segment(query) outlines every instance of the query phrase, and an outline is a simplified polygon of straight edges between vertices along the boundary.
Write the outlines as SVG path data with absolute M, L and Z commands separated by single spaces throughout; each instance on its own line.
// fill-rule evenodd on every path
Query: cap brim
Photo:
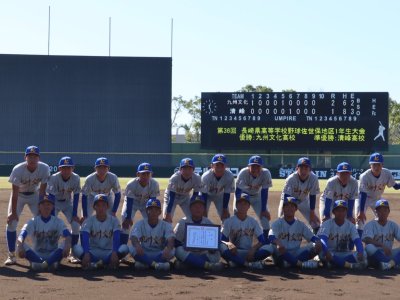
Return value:
M 369 164 L 382 164 L 384 162 L 369 162 Z
M 349 170 L 337 170 L 338 174 L 339 173 L 347 172 L 350 173 L 353 171 Z

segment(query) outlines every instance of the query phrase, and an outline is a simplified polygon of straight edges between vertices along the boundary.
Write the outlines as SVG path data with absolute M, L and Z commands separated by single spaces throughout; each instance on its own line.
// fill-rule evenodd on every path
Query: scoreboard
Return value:
M 235 92 L 233 93 L 202 93 L 201 100 L 201 144 L 202 148 L 221 149 L 279 149 L 283 150 L 298 149 L 321 150 L 388 150 L 388 92 L 298 92 L 264 93 L 247 93 Z

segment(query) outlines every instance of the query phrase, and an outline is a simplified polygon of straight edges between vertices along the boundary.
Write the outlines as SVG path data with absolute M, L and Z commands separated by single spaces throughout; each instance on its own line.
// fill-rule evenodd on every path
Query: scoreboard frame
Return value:
M 298 92 L 246 93 L 242 92 L 222 93 L 207 93 L 203 92 L 201 98 L 201 147 L 211 149 L 277 149 L 337 150 L 388 150 L 388 112 L 389 94 L 385 92 Z

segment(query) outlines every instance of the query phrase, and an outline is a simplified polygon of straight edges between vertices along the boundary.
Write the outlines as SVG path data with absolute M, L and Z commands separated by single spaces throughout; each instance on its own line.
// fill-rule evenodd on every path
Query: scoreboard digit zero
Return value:
M 201 100 L 201 144 L 202 148 L 221 149 L 273 149 L 348 150 L 388 150 L 388 92 L 314 92 L 246 93 L 236 92 L 234 93 L 202 93 Z

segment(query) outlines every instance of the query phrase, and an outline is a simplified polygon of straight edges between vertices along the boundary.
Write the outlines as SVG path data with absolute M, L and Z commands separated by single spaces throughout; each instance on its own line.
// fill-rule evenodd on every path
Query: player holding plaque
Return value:
M 199 226 L 203 225 L 208 226 L 213 224 L 208 218 L 204 217 L 205 209 L 205 202 L 199 195 L 190 201 L 190 207 L 191 217 L 184 217 L 178 222 L 174 230 L 175 234 L 175 244 L 176 250 L 175 254 L 177 259 L 175 267 L 180 268 L 186 266 L 216 271 L 222 269 L 223 265 L 220 261 L 220 254 L 218 250 L 209 250 L 208 244 L 206 242 L 203 249 L 201 247 L 195 248 L 190 247 L 190 241 L 187 240 L 187 235 L 186 228 L 188 224 L 198 225 Z M 196 242 L 200 241 L 196 238 Z

